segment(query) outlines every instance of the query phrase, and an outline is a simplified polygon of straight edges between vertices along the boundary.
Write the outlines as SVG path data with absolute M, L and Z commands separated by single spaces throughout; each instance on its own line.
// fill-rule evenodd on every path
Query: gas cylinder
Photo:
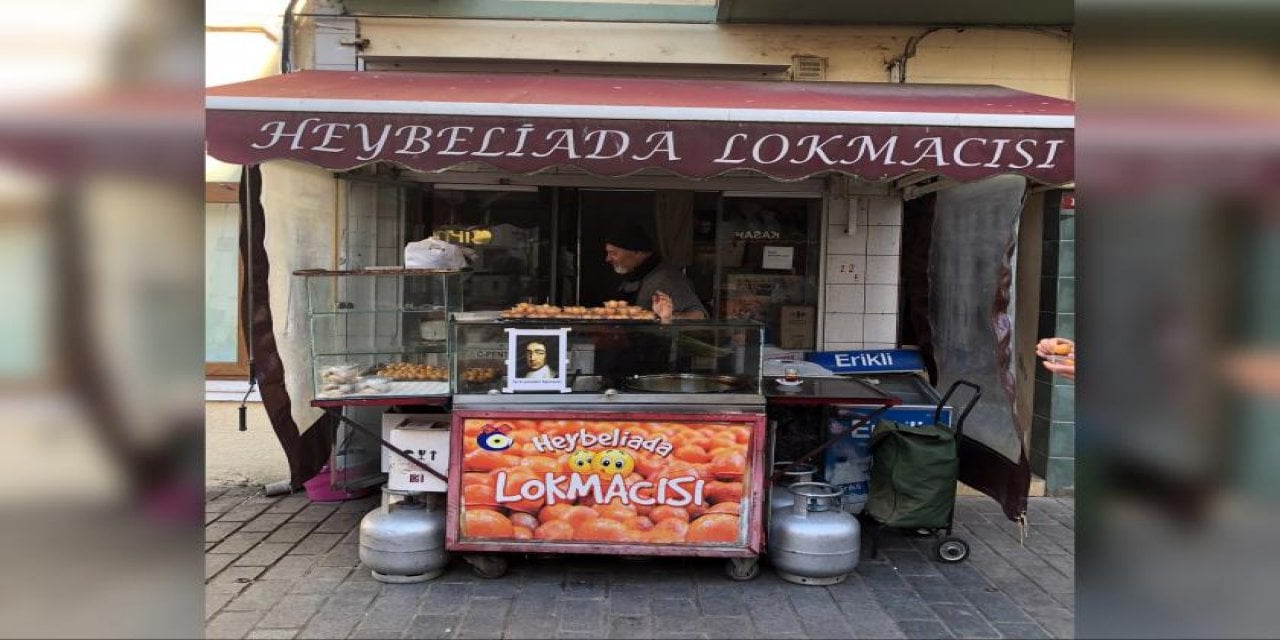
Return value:
M 375 580 L 390 583 L 415 583 L 433 579 L 442 574 L 449 560 L 445 545 L 445 515 L 441 506 L 442 494 L 407 494 L 403 501 L 393 502 L 369 512 L 361 521 L 359 537 L 359 560 L 370 569 Z
M 798 482 L 812 482 L 816 467 L 810 464 L 785 461 L 774 463 L 774 472 L 782 472 L 779 480 L 771 485 L 769 499 L 769 509 L 770 513 L 777 509 L 790 508 L 794 501 L 794 497 L 785 487 Z
M 795 499 L 791 509 L 771 512 L 768 541 L 768 555 L 779 576 L 790 582 L 809 585 L 828 585 L 842 582 L 857 567 L 860 557 L 860 526 L 856 517 L 838 508 L 842 490 L 826 483 L 812 482 L 800 482 L 787 487 Z

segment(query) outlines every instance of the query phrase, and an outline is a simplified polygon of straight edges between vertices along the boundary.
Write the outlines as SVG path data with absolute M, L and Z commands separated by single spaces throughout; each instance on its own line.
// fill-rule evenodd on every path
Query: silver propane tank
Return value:
M 771 485 L 769 497 L 769 513 L 779 509 L 789 509 L 795 501 L 794 495 L 785 488 L 798 482 L 812 482 L 817 467 L 811 464 L 786 461 L 774 463 L 774 472 L 780 472 L 780 479 Z
M 402 501 L 389 503 L 370 512 L 362 519 L 359 531 L 359 560 L 370 569 L 375 580 L 388 583 L 415 583 L 433 579 L 442 574 L 449 560 L 445 545 L 445 514 L 441 506 L 443 494 L 411 494 Z
M 787 488 L 796 497 L 790 511 L 780 510 L 771 513 L 768 542 L 768 555 L 779 576 L 789 582 L 808 585 L 828 585 L 842 582 L 857 567 L 860 557 L 860 526 L 856 517 L 841 510 L 838 504 L 843 491 L 829 484 L 817 482 L 798 482 Z

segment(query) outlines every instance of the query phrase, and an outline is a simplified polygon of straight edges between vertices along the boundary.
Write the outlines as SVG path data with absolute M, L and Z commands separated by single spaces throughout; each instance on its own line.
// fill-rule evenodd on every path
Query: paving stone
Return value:
M 891 549 L 883 551 L 888 558 L 899 576 L 920 575 L 941 575 L 936 563 L 914 548 L 909 550 L 901 550 Z
M 264 615 L 264 611 L 222 611 L 212 618 L 205 626 L 205 637 L 212 639 L 244 638 L 250 631 L 258 620 Z
M 511 600 L 499 598 L 492 598 L 472 597 L 462 620 L 460 629 L 464 633 L 470 634 L 474 633 L 489 637 L 498 637 L 506 626 L 509 612 L 512 604 Z
M 937 603 L 964 604 L 967 602 L 962 594 L 944 576 L 913 575 L 903 577 L 924 601 L 932 604 Z
M 296 637 L 308 639 L 323 639 L 346 638 L 360 621 L 359 617 L 333 611 L 327 608 L 323 608 L 309 620 L 307 625 L 300 630 Z
M 205 577 L 206 581 L 211 579 L 226 567 L 236 560 L 239 556 L 231 554 L 206 553 L 204 557 L 205 563 Z
M 238 592 L 211 592 L 206 589 L 205 598 L 205 621 L 208 622 L 210 618 L 220 610 L 228 602 L 238 594 Z
M 970 602 L 981 612 L 986 619 L 992 622 L 1025 623 L 1032 622 L 1023 609 L 1007 595 L 998 591 L 987 591 L 983 590 L 966 592 L 965 597 Z
M 335 533 L 346 534 L 354 529 L 357 529 L 363 517 L 363 514 L 357 514 L 338 512 L 330 516 L 317 526 L 315 530 L 322 533 Z
M 315 523 L 298 522 L 300 523 L 291 522 L 281 526 L 273 531 L 265 540 L 269 542 L 297 543 L 305 538 L 310 531 L 315 527 Z
M 224 606 L 224 610 L 240 610 L 267 611 L 274 607 L 285 595 L 293 585 L 290 581 L 259 581 L 250 585 L 236 597 Z
M 214 553 L 244 554 L 266 538 L 267 532 L 238 532 L 228 536 L 213 549 Z
M 206 593 L 238 593 L 242 591 L 263 573 L 263 567 L 237 567 L 233 566 L 225 569 L 206 584 Z
M 207 512 L 206 510 L 204 522 L 206 525 L 210 524 L 214 522 L 219 518 L 221 514 L 216 512 Z
M 245 637 L 248 639 L 271 640 L 288 640 L 296 637 L 299 629 L 254 629 Z
M 332 515 L 336 510 L 335 506 L 320 504 L 311 504 L 298 511 L 290 518 L 289 522 L 298 523 L 320 523 Z
M 241 504 L 222 514 L 218 521 L 222 522 L 235 521 L 243 522 L 251 520 L 264 511 L 269 506 L 264 504 Z
M 222 521 L 209 524 L 205 527 L 205 542 L 220 542 L 241 527 L 244 523 L 229 521 Z
M 936 604 L 931 606 L 938 617 L 953 633 L 956 637 L 967 638 L 996 638 L 1000 637 L 999 633 L 986 621 L 978 610 L 970 605 Z
M 262 579 L 277 580 L 296 580 L 305 576 L 318 560 L 316 556 L 307 556 L 287 555 L 281 558 L 262 575 Z
M 264 542 L 259 544 L 247 553 L 239 558 L 234 564 L 238 566 L 261 566 L 266 567 L 271 565 L 281 558 L 294 545 L 287 543 L 270 543 Z
M 737 582 L 728 582 L 721 576 L 721 584 L 708 585 L 704 584 L 697 587 L 699 607 L 703 615 L 710 616 L 720 615 L 725 616 L 746 615 L 747 609 Z
M 1027 577 L 1020 575 L 1014 578 L 1001 578 L 993 579 L 993 584 L 1024 608 L 1039 606 L 1044 607 L 1056 607 L 1060 606 L 1050 595 Z
M 710 639 L 740 639 L 768 638 L 771 636 L 758 634 L 749 615 L 707 615 L 702 618 L 703 631 Z
M 518 619 L 527 622 L 534 621 L 541 616 L 554 615 L 558 621 L 557 607 L 559 589 L 538 584 L 525 584 L 514 600 L 512 611 L 512 619 Z M 552 629 L 558 628 L 558 623 Z
M 289 519 L 289 514 L 273 513 L 269 510 L 242 524 L 241 531 L 262 532 L 271 532 L 285 523 Z
M 1051 637 L 1043 628 L 1036 624 L 1032 623 L 992 623 L 996 629 L 1004 638 L 1019 639 L 1046 639 Z
M 567 598 L 561 597 L 558 610 L 560 621 L 560 630 L 565 631 L 587 632 L 596 633 L 597 638 L 602 636 L 608 631 L 605 627 L 605 620 L 607 612 L 607 603 L 597 599 Z
M 293 548 L 292 553 L 296 555 L 317 555 L 322 556 L 320 563 L 327 566 L 343 566 L 354 567 L 358 562 L 358 544 L 338 543 L 340 536 L 336 534 L 329 534 L 313 533 Z
M 1026 610 L 1029 616 L 1033 618 L 1038 624 L 1045 628 L 1053 638 L 1070 638 L 1075 636 L 1075 618 L 1072 612 L 1061 606 L 1027 606 Z
M 321 606 L 327 599 L 327 595 L 313 594 L 286 594 L 274 605 L 263 619 L 257 624 L 257 628 L 283 628 L 290 629 L 295 631 L 305 626 L 311 617 L 318 612 Z
M 656 633 L 653 637 L 657 640 L 689 640 L 704 639 L 708 638 L 706 633 L 694 631 L 671 631 Z
M 880 564 L 863 562 L 858 565 L 856 572 L 867 585 L 874 589 L 906 589 L 908 585 L 892 566 L 885 564 Z
M 406 638 L 425 639 L 454 638 L 462 615 L 422 614 L 414 617 L 404 634 Z M 532 637 L 549 637 L 545 635 Z
M 772 637 L 782 633 L 796 633 L 803 632 L 804 628 L 794 610 L 791 606 L 788 598 L 782 596 L 775 600 L 761 599 L 754 599 L 749 602 L 749 616 L 757 631 L 766 637 Z
M 941 622 L 920 620 L 911 620 L 898 623 L 904 638 L 915 639 L 953 638 L 955 637 Z
M 589 598 L 596 599 L 605 597 L 609 581 L 609 574 L 605 571 L 590 571 L 574 570 L 566 573 L 566 579 L 564 584 L 563 597 L 574 598 Z
M 244 502 L 242 497 L 231 496 L 233 497 L 221 497 L 213 500 L 205 501 L 205 513 L 213 513 L 221 515 L 227 513 Z
M 897 622 L 908 620 L 934 620 L 938 618 L 924 600 L 911 589 L 873 589 L 874 596 L 886 613 Z
M 655 634 L 659 636 L 663 634 L 697 631 L 701 632 L 700 613 L 692 600 L 685 598 L 674 599 L 662 597 L 655 597 L 651 603 L 655 616 L 653 625 Z
M 606 637 L 612 639 L 645 639 L 653 637 L 652 626 L 649 617 L 637 615 L 626 615 L 624 616 L 611 616 L 608 623 L 609 629 Z
M 311 504 L 310 499 L 304 494 L 294 494 L 277 499 L 267 510 L 268 513 L 275 513 L 292 514 L 297 512 Z
M 645 585 L 623 584 L 619 585 L 611 585 L 608 590 L 609 614 L 612 618 L 623 617 L 646 617 L 652 614 L 651 601 L 652 593 L 649 587 Z
M 799 619 L 804 630 L 810 637 L 823 638 L 843 638 L 852 637 L 852 631 L 846 623 L 839 607 L 826 589 L 801 589 L 797 588 L 788 593 L 788 598 Z
M 437 583 L 432 584 L 423 597 L 420 607 L 420 613 L 436 615 L 455 615 L 460 616 L 466 613 L 466 607 L 472 591 L 472 586 L 468 584 L 444 583 Z

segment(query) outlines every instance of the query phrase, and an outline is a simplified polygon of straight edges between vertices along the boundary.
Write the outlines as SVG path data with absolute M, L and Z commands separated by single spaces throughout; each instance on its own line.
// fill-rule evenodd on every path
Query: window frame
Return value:
M 205 379 L 229 379 L 246 378 L 249 374 L 249 364 L 248 351 L 244 338 L 244 333 L 241 324 L 242 314 L 236 313 L 236 331 L 237 354 L 235 362 L 205 362 Z M 205 187 L 205 204 L 239 204 L 239 184 L 234 182 L 206 182 Z M 242 302 L 243 290 L 243 266 L 238 260 L 237 287 L 237 309 Z

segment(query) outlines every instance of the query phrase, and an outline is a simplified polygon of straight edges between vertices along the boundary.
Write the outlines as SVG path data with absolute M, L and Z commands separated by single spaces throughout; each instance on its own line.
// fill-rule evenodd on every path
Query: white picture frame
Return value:
M 567 393 L 571 391 L 567 383 L 569 353 L 568 346 L 568 334 L 571 328 L 563 327 L 555 329 L 537 329 L 507 328 L 506 386 L 502 390 L 506 393 L 533 392 L 554 392 Z M 543 368 L 537 373 L 529 366 L 538 362 L 529 358 L 535 358 L 541 350 Z

